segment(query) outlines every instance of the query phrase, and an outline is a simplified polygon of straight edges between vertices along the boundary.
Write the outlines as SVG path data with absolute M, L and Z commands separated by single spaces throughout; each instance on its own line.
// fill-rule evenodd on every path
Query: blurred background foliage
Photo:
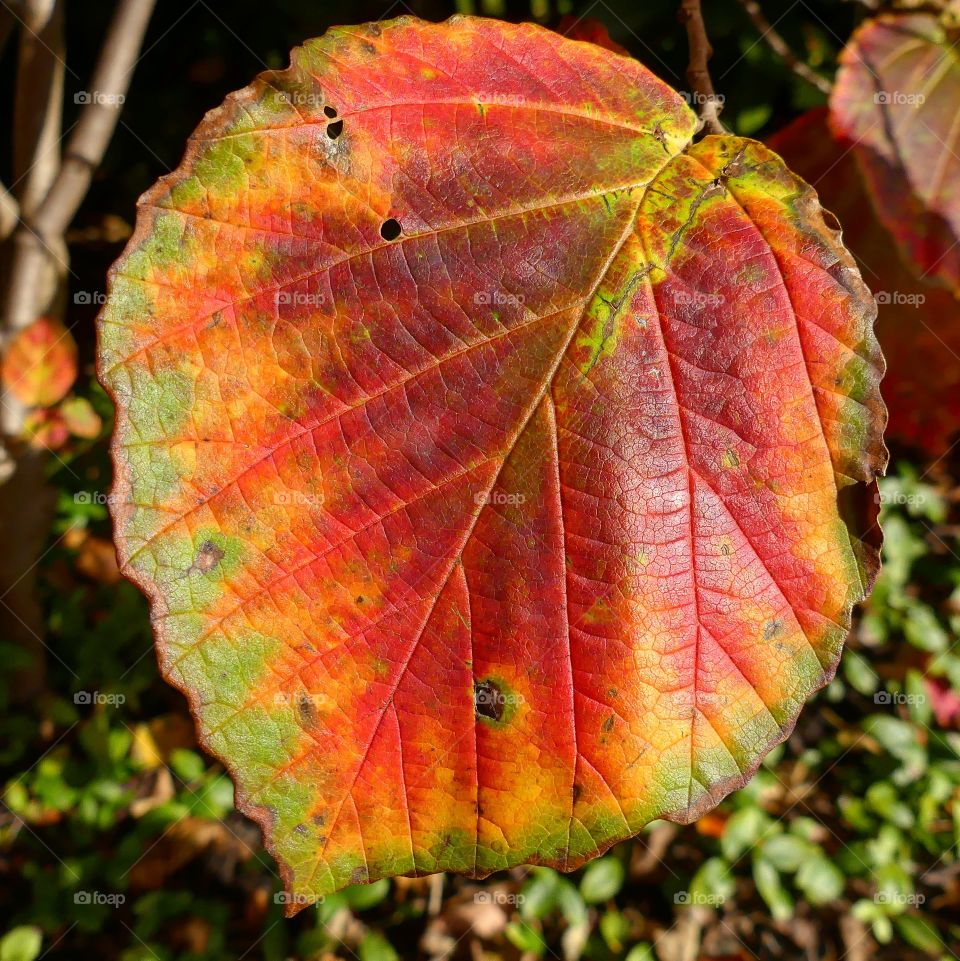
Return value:
M 456 11 L 553 24 L 563 15 L 595 17 L 630 52 L 675 87 L 685 90 L 686 40 L 673 2 L 468 0 L 413 3 L 219 0 L 161 0 L 153 18 L 116 136 L 70 236 L 73 296 L 66 319 L 81 348 L 78 390 L 104 419 L 100 436 L 73 443 L 51 460 L 50 477 L 58 492 L 57 516 L 40 569 L 49 656 L 47 690 L 28 704 L 17 704 L 10 682 L 23 653 L 0 638 L 0 892 L 3 902 L 0 961 L 98 957 L 123 961 L 452 958 L 677 961 L 765 958 L 805 959 L 950 958 L 960 953 L 960 557 L 960 459 L 951 454 L 933 464 L 915 451 L 895 448 L 892 475 L 881 484 L 885 567 L 871 601 L 855 629 L 836 678 L 805 711 L 793 736 L 770 756 L 750 785 L 688 828 L 660 821 L 572 876 L 541 868 L 505 872 L 480 883 L 452 877 L 400 879 L 351 888 L 285 922 L 277 873 L 253 826 L 233 810 L 231 781 L 196 745 L 185 701 L 158 677 L 144 598 L 115 571 L 106 506 L 110 405 L 93 378 L 93 324 L 107 269 L 129 234 L 137 195 L 178 163 L 187 137 L 205 112 L 263 68 L 285 66 L 290 47 L 336 23 L 365 21 L 407 12 L 438 20 Z M 769 49 L 735 0 L 706 3 L 715 88 L 727 98 L 724 120 L 736 133 L 762 138 L 825 97 L 795 75 Z M 765 2 L 763 10 L 802 60 L 832 78 L 838 53 L 865 10 L 851 2 Z M 113 5 L 104 1 L 67 4 L 67 128 L 92 67 Z M 13 57 L 0 60 L 0 128 L 9 130 Z

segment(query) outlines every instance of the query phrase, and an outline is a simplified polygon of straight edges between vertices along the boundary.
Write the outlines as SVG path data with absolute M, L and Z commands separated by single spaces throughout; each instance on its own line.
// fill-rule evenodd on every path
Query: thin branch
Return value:
M 28 208 L 21 202 L 21 226 L 15 238 L 15 250 L 3 323 L 4 334 L 30 323 L 42 306 L 37 304 L 38 277 L 61 243 L 63 233 L 75 214 L 89 186 L 93 171 L 101 159 L 117 122 L 154 0 L 121 0 L 100 55 L 81 116 L 66 146 L 65 158 L 55 177 L 51 177 L 41 199 Z
M 70 224 L 88 190 L 94 170 L 99 166 L 117 124 L 147 27 L 156 0 L 122 0 L 109 30 L 86 95 L 87 101 L 66 146 L 64 162 L 60 173 L 33 220 L 32 226 L 43 238 L 62 234 Z
M 101 160 L 116 125 L 146 28 L 156 0 L 120 0 L 94 72 L 81 116 L 67 143 L 64 162 L 49 180 L 41 198 L 27 206 L 21 198 L 20 224 L 14 233 L 7 296 L 2 315 L 2 336 L 7 337 L 28 324 L 46 308 L 55 292 L 43 279 L 53 269 L 65 273 L 64 233 L 87 192 L 94 170 Z M 20 405 L 4 391 L 0 421 L 3 435 L 14 436 L 18 434 L 23 415 Z M 32 6 L 42 8 L 45 2 L 57 9 L 60 0 L 33 0 Z M 50 160 L 48 149 L 34 158 L 34 163 Z M 61 92 L 43 91 L 52 100 L 62 96 Z M 22 33 L 28 34 L 31 23 L 27 19 Z M 54 49 L 45 48 L 51 56 L 57 56 Z
M 12 193 L 18 204 L 17 217 L 5 254 L 6 297 L 1 334 L 4 343 L 50 305 L 57 295 L 62 267 L 24 226 L 48 192 L 60 167 L 60 131 L 62 127 L 63 78 L 65 73 L 62 0 L 29 0 L 21 5 L 18 37 L 18 57 L 14 100 Z M 19 435 L 25 415 L 24 406 L 4 385 L 0 385 L 0 431 L 5 437 Z M 30 247 L 38 247 L 36 256 L 27 254 Z
M 687 71 L 687 78 L 691 88 L 692 100 L 696 107 L 702 127 L 713 133 L 726 133 L 726 129 L 719 119 L 723 106 L 723 98 L 718 96 L 714 89 L 708 66 L 713 51 L 708 39 L 702 13 L 700 0 L 681 0 L 678 17 L 685 26 L 688 40 L 689 54 L 689 63 Z
M 62 125 L 62 107 L 65 70 L 64 12 L 62 0 L 29 0 L 23 6 L 19 34 L 18 57 L 14 105 L 13 156 L 13 174 L 11 186 L 20 206 L 20 216 L 25 218 L 32 215 L 48 192 L 60 168 L 60 144 Z
M 758 31 L 762 40 L 782 59 L 793 73 L 828 96 L 831 91 L 831 83 L 801 60 L 797 56 L 771 23 L 766 18 L 757 0 L 738 0 Z
M 6 239 L 14 229 L 19 219 L 19 205 L 7 188 L 0 184 L 0 242 Z

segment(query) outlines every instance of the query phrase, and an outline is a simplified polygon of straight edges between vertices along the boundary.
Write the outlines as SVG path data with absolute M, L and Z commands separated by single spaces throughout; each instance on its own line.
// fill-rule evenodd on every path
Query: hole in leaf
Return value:
M 497 684 L 490 680 L 475 681 L 474 690 L 475 710 L 478 717 L 483 717 L 495 721 L 500 721 L 504 715 L 505 699 L 503 693 Z
M 344 121 L 341 119 L 330 123 L 325 130 L 330 139 L 337 139 L 343 131 Z
M 390 218 L 383 223 L 380 230 L 381 235 L 385 240 L 390 241 L 395 240 L 401 234 L 401 227 L 398 221 L 394 218 Z
M 337 110 L 333 107 L 329 105 L 325 105 L 323 109 L 324 113 L 328 118 L 333 119 L 337 117 Z

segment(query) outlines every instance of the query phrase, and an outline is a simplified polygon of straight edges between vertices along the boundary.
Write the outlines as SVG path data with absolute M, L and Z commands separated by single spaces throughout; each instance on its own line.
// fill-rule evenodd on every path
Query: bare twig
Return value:
M 799 59 L 783 38 L 765 16 L 757 0 L 738 0 L 758 31 L 762 40 L 786 63 L 787 67 L 799 77 L 812 85 L 825 94 L 829 94 L 831 90 L 830 82 L 812 69 L 806 63 Z
M 63 0 L 28 0 L 23 6 L 20 28 L 14 112 L 13 157 L 13 193 L 19 205 L 19 225 L 13 232 L 7 265 L 8 295 L 2 328 L 3 340 L 9 339 L 51 305 L 57 295 L 65 268 L 62 258 L 44 246 L 26 225 L 50 189 L 60 168 L 60 148 L 64 75 Z M 6 389 L 1 389 L 0 426 L 5 436 L 18 435 L 24 417 L 23 404 Z M 29 294 L 15 301 L 11 295 L 18 287 Z M 37 255 L 29 255 L 35 247 Z
M 15 112 L 14 191 L 19 210 L 0 199 L 0 204 L 17 213 L 16 227 L 2 251 L 7 290 L 0 320 L 0 334 L 6 341 L 46 311 L 63 316 L 67 262 L 64 233 L 80 206 L 117 123 L 155 0 L 120 0 L 101 52 L 81 115 L 66 145 L 65 158 L 61 163 L 63 74 L 62 11 L 64 0 L 25 0 L 21 7 L 20 48 Z M 0 556 L 0 635 L 19 643 L 30 656 L 30 664 L 17 680 L 17 694 L 27 698 L 43 687 L 45 672 L 42 613 L 35 597 L 35 569 L 40 550 L 49 533 L 54 500 L 45 479 L 46 458 L 20 441 L 27 412 L 19 400 L 0 385 L 0 437 L 7 445 L 8 469 L 0 490 L 0 512 L 8 547 Z
M 19 21 L 12 147 L 12 195 L 17 201 L 17 220 L 2 252 L 4 277 L 8 289 L 21 280 L 32 290 L 32 304 L 51 305 L 63 287 L 64 265 L 61 258 L 46 256 L 42 247 L 38 257 L 26 261 L 30 276 L 16 276 L 22 245 L 23 224 L 46 195 L 59 170 L 64 70 L 63 0 L 27 0 L 12 11 Z M 36 563 L 47 537 L 56 496 L 45 480 L 45 460 L 38 452 L 24 445 L 10 445 L 6 452 L 7 474 L 0 488 L 0 515 L 8 545 L 0 560 L 0 632 L 26 653 L 26 665 L 15 673 L 15 696 L 30 698 L 43 688 L 46 664 L 42 610 L 36 595 Z M 26 411 L 18 398 L 0 385 L 0 426 L 5 437 L 21 433 Z M 4 317 L 3 337 L 11 337 L 36 315 L 26 311 Z
M 6 239 L 15 227 L 19 217 L 19 205 L 15 199 L 4 186 L 0 183 L 0 242 Z
M 81 116 L 67 144 L 65 161 L 41 201 L 30 209 L 21 209 L 22 222 L 14 238 L 15 247 L 3 320 L 3 332 L 7 335 L 31 322 L 45 305 L 37 302 L 38 280 L 46 263 L 58 259 L 63 233 L 75 214 L 87 190 L 95 167 L 99 164 L 119 117 L 131 74 L 155 0 L 121 0 L 96 67 Z
M 691 88 L 692 100 L 696 107 L 702 126 L 712 133 L 725 133 L 726 129 L 719 119 L 723 106 L 722 98 L 718 97 L 713 86 L 708 66 L 713 51 L 708 39 L 702 13 L 700 0 L 681 0 L 678 17 L 685 26 L 689 49 L 689 63 L 687 71 L 687 78 Z
M 88 190 L 93 172 L 102 160 L 117 123 L 147 26 L 156 0 L 123 0 L 110 27 L 86 96 L 87 102 L 66 146 L 64 162 L 60 173 L 32 222 L 32 228 L 43 237 L 62 234 L 69 225 Z
M 22 217 L 29 217 L 46 195 L 59 169 L 60 163 L 59 147 L 62 128 L 62 106 L 65 69 L 64 16 L 62 0 L 29 0 L 23 6 L 20 30 L 14 107 L 13 172 L 12 190 L 18 200 Z

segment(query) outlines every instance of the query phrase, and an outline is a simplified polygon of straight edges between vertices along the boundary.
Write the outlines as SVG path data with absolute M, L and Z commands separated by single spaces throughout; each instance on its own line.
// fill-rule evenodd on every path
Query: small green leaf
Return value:
M 908 944 L 935 957 L 945 951 L 945 945 L 936 928 L 926 919 L 917 915 L 905 914 L 894 918 L 893 923 L 898 933 Z
M 376 931 L 369 931 L 361 940 L 358 950 L 360 961 L 398 961 L 399 957 L 396 951 L 383 934 Z
M 614 857 L 606 857 L 593 862 L 587 867 L 581 880 L 580 887 L 581 894 L 587 903 L 594 904 L 602 902 L 614 897 L 621 890 L 625 873 L 622 863 Z
M 737 132 L 744 136 L 749 136 L 757 132 L 769 119 L 772 113 L 772 106 L 768 104 L 759 104 L 742 110 L 737 114 L 735 125 Z
M 706 860 L 694 877 L 690 885 L 689 896 L 689 903 L 696 905 L 718 906 L 733 895 L 735 890 L 735 882 L 729 865 L 724 858 L 714 857 Z
M 915 603 L 909 607 L 904 627 L 904 633 L 908 641 L 919 649 L 932 653 L 940 653 L 946 651 L 950 644 L 950 637 L 938 620 L 935 611 L 925 604 Z
M 170 765 L 176 775 L 187 784 L 199 780 L 205 772 L 205 764 L 203 758 L 194 751 L 179 748 L 170 752 Z
M 505 930 L 506 937 L 515 947 L 524 952 L 529 952 L 539 957 L 543 955 L 546 950 L 546 944 L 540 932 L 525 921 L 509 923 Z
M 757 807 L 747 807 L 737 812 L 727 821 L 720 842 L 721 849 L 725 857 L 732 862 L 737 860 L 743 852 L 753 847 L 762 836 L 769 830 L 770 822 L 766 814 Z
M 561 914 L 569 926 L 586 923 L 588 919 L 588 908 L 581 893 L 575 885 L 566 879 L 560 878 L 557 892 L 557 903 Z
M 530 878 L 524 886 L 522 891 L 524 900 L 520 903 L 520 913 L 525 919 L 541 918 L 556 908 L 560 889 L 560 877 L 554 869 L 537 867 L 532 870 Z
M 842 664 L 845 678 L 854 689 L 864 696 L 872 695 L 877 689 L 879 685 L 879 678 L 867 659 L 856 651 L 849 648 L 844 651 Z
M 600 918 L 599 929 L 605 943 L 612 952 L 617 953 L 622 952 L 624 942 L 629 935 L 630 927 L 629 921 L 619 911 L 608 911 Z
M 927 751 L 919 742 L 916 730 L 912 724 L 899 718 L 885 715 L 871 715 L 863 721 L 863 730 L 872 736 L 892 755 L 903 765 L 893 776 L 894 783 L 901 785 L 916 780 L 925 771 L 927 764 Z
M 828 903 L 840 897 L 844 889 L 845 881 L 843 873 L 829 860 L 820 853 L 805 860 L 797 871 L 795 882 L 810 903 L 816 905 Z
M 381 903 L 388 896 L 390 889 L 390 883 L 388 879 L 381 879 L 370 884 L 360 884 L 352 886 L 344 890 L 349 906 L 355 911 L 361 911 L 369 909 Z
M 753 876 L 758 891 L 770 909 L 774 919 L 782 921 L 790 919 L 794 912 L 794 905 L 793 900 L 781 881 L 779 873 L 769 861 L 759 858 L 753 861 Z
M 760 856 L 771 864 L 779 871 L 786 873 L 795 873 L 811 854 L 811 845 L 801 838 L 788 834 L 783 834 L 767 840 L 761 848 Z
M 865 794 L 865 800 L 868 806 L 878 814 L 898 827 L 908 829 L 912 827 L 915 820 L 915 816 L 911 807 L 900 799 L 900 794 L 896 787 L 888 781 L 879 781 L 869 786 Z
M 34 961 L 40 954 L 42 943 L 42 933 L 38 927 L 30 926 L 20 926 L 12 929 L 0 939 L 0 961 Z

